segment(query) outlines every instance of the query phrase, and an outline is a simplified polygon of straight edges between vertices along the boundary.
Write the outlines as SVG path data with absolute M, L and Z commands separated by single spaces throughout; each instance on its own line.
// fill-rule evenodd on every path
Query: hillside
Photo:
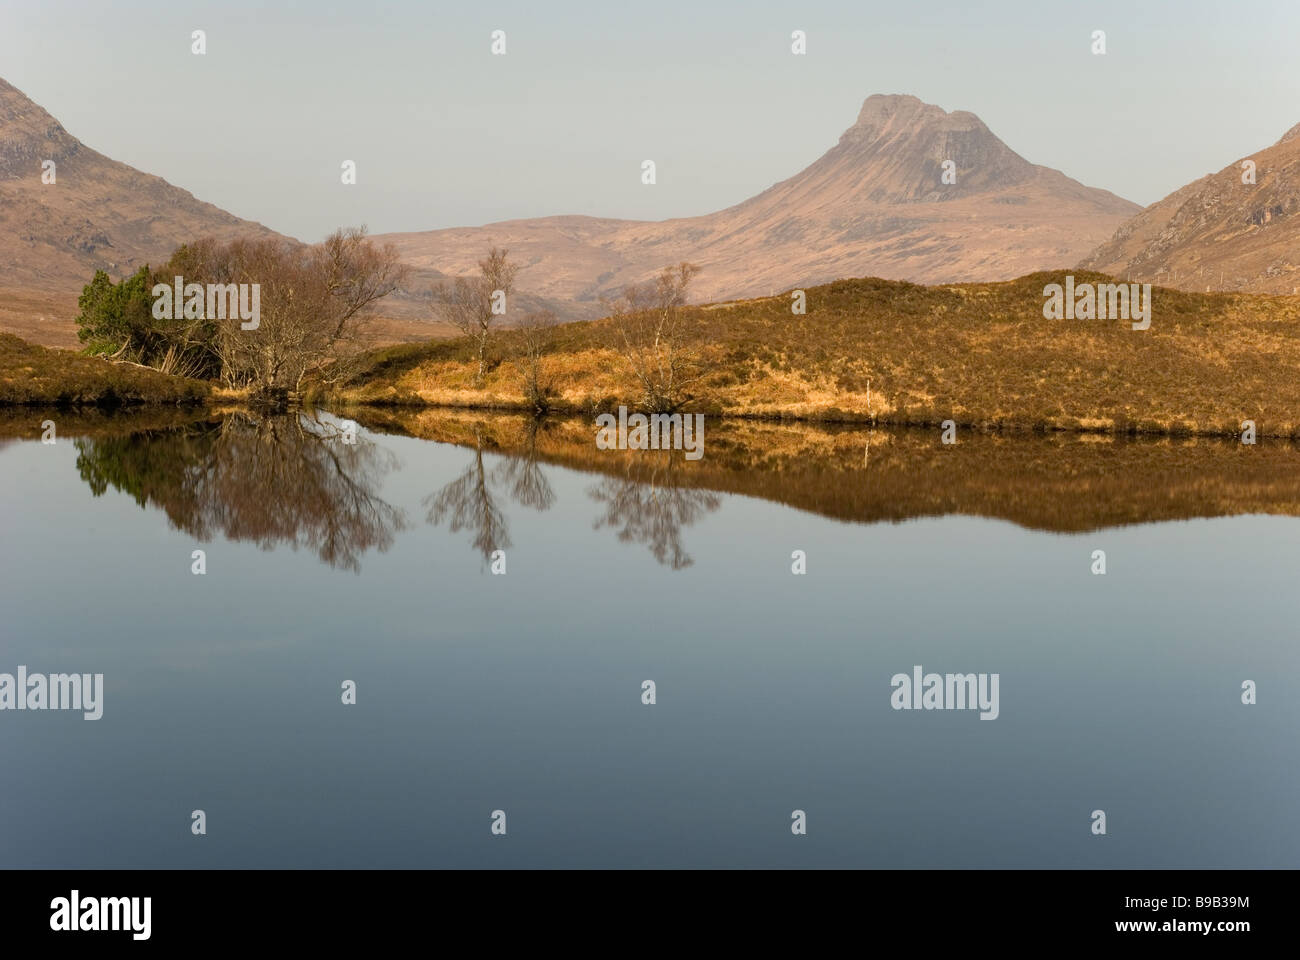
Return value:
M 689 409 L 739 416 L 935 424 L 950 418 L 959 423 L 1002 428 L 1236 434 L 1243 419 L 1255 419 L 1260 435 L 1293 435 L 1300 426 L 1300 298 L 1194 293 L 1154 288 L 1150 329 L 1141 332 L 1118 320 L 1045 320 L 1043 286 L 1063 282 L 1062 274 L 1039 273 L 1008 282 L 927 287 L 877 279 L 840 281 L 808 290 L 808 314 L 792 316 L 789 296 L 690 307 L 685 311 L 686 347 L 696 350 L 703 375 Z M 456 341 L 375 351 L 330 393 L 335 402 L 493 407 L 523 407 L 519 334 L 507 331 L 494 346 L 497 362 L 480 389 L 473 388 L 474 363 L 468 343 Z M 558 409 L 587 414 L 635 404 L 640 394 L 608 320 L 559 327 L 543 369 Z M 1077 282 L 1106 282 L 1102 275 L 1076 274 Z
M 237 236 L 279 236 L 260 224 L 236 217 L 161 179 L 108 158 L 83 144 L 53 117 L 17 89 L 0 78 L 0 282 L 0 323 L 29 337 L 69 346 L 77 343 L 72 323 L 77 295 L 98 269 L 118 278 L 131 273 L 145 263 L 162 263 L 180 244 L 205 236 L 227 239 Z M 42 183 L 43 162 L 55 162 L 55 183 Z
M 1225 290 L 1300 294 L 1300 128 L 1297 124 L 1276 143 L 1180 189 L 1142 211 L 1082 262 L 1080 267 L 1191 290 Z M 1255 161 L 1255 184 L 1242 183 L 1243 159 Z
M 599 299 L 684 258 L 704 267 L 694 294 L 701 302 L 752 296 L 848 277 L 878 276 L 924 283 L 1003 280 L 1038 270 L 1070 266 L 1141 208 L 1106 191 L 1087 187 L 1054 170 L 1030 163 L 1006 146 L 972 112 L 948 112 L 911 96 L 876 96 L 866 99 L 856 121 L 825 155 L 801 172 L 738 205 L 705 216 L 650 222 L 567 216 L 507 221 L 479 227 L 384 235 L 414 267 L 465 275 L 493 242 L 506 247 L 523 266 L 518 279 L 520 290 L 575 305 L 567 315 L 596 316 Z M 956 184 L 941 183 L 944 160 L 955 162 Z

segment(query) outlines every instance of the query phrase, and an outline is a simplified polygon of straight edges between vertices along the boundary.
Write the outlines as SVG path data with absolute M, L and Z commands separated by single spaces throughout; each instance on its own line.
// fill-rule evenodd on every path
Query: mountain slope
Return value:
M 1300 293 L 1300 128 L 1298 124 L 1274 144 L 1186 186 L 1142 211 L 1081 263 L 1081 267 L 1187 289 L 1219 289 L 1277 293 Z M 1255 184 L 1242 183 L 1242 160 L 1255 161 Z
M 0 260 L 4 265 L 4 284 L 32 289 L 64 290 L 71 284 L 84 285 L 98 268 L 117 276 L 128 274 L 147 262 L 159 263 L 182 243 L 204 235 L 225 239 L 239 235 L 276 236 L 268 227 L 232 215 L 163 180 L 113 160 L 83 145 L 52 116 L 11 85 L 0 79 Z M 42 163 L 48 159 L 56 163 L 56 183 L 42 184 Z
M 201 237 L 278 236 L 263 225 L 236 217 L 163 180 L 113 160 L 85 146 L 48 113 L 13 86 L 0 79 L 0 321 L 6 328 L 46 343 L 72 345 L 77 342 L 71 323 L 77 294 L 99 268 L 118 278 L 133 272 L 143 264 L 163 262 L 179 244 Z M 55 161 L 55 183 L 42 183 L 43 162 Z
M 1036 270 L 1071 265 L 1141 208 L 1106 191 L 1087 187 L 1057 171 L 1029 163 L 1000 141 L 973 113 L 945 111 L 911 96 L 869 96 L 854 124 L 825 155 L 801 172 L 738 205 L 704 216 L 653 222 L 563 216 L 500 222 L 481 227 L 385 235 L 414 266 L 468 274 L 491 242 L 507 247 L 524 266 L 518 277 L 522 290 L 595 307 L 598 300 L 678 259 L 691 259 L 705 268 L 696 282 L 695 297 L 705 301 L 765 294 L 775 290 L 845 277 L 870 275 L 928 283 L 1011 278 Z M 955 162 L 956 184 L 942 183 L 943 161 Z

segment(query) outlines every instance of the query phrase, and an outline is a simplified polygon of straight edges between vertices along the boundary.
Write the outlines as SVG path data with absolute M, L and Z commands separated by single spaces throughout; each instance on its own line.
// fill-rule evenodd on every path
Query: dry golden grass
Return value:
M 701 377 L 684 409 L 734 416 L 923 425 L 949 420 L 982 428 L 1225 435 L 1239 433 L 1243 419 L 1254 420 L 1261 436 L 1300 436 L 1300 297 L 1191 293 L 1155 287 L 1150 330 L 1136 332 L 1123 320 L 1044 320 L 1043 285 L 1063 282 L 1063 274 L 1039 273 L 1004 283 L 925 286 L 874 279 L 840 281 L 808 290 L 807 314 L 791 315 L 789 295 L 687 309 L 689 340 L 699 356 Z M 496 339 L 496 363 L 478 388 L 468 344 L 458 340 L 380 349 L 367 355 L 356 374 L 333 389 L 332 398 L 349 403 L 525 409 L 517 334 L 506 330 Z M 558 327 L 542 376 L 554 395 L 553 410 L 586 413 L 635 404 L 639 390 L 605 320 Z M 1109 277 L 1075 272 L 1076 282 L 1109 282 Z

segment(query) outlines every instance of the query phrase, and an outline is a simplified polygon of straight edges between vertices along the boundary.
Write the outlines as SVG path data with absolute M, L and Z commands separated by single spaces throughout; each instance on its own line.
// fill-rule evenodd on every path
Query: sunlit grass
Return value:
M 1003 283 L 928 287 L 876 279 L 847 280 L 809 289 L 807 314 L 792 315 L 788 295 L 687 309 L 688 335 L 704 373 L 686 409 L 740 416 L 929 425 L 945 420 L 992 429 L 1113 431 L 1125 433 L 1236 434 L 1245 419 L 1255 420 L 1260 435 L 1300 435 L 1300 298 L 1153 290 L 1151 329 L 1137 332 L 1124 320 L 1044 320 L 1043 285 L 1062 282 L 1063 274 L 1040 273 Z M 355 375 L 336 390 L 336 397 L 354 403 L 525 408 L 517 335 L 504 330 L 495 341 L 493 365 L 480 387 L 473 384 L 473 357 L 467 342 L 451 341 L 388 348 L 368 354 Z M 638 393 L 630 368 L 616 349 L 609 324 L 598 320 L 559 327 L 543 370 L 559 411 L 587 412 L 636 402 Z M 1076 282 L 1109 282 L 1102 274 L 1075 273 Z

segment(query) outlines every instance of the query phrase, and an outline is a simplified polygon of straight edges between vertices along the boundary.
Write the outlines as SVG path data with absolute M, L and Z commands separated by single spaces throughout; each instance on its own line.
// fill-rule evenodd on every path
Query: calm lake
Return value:
M 166 413 L 99 416 L 21 410 L 0 418 L 0 672 L 104 674 L 101 719 L 70 710 L 0 710 L 0 866 L 16 867 L 1294 867 L 1300 860 L 1300 588 L 1300 450 L 1290 444 L 970 434 L 942 446 L 938 433 L 708 422 L 699 462 L 672 451 L 597 451 L 591 422 L 440 412 L 359 414 L 353 443 L 344 418 Z M 998 675 L 997 718 L 973 709 L 893 709 L 894 675 L 924 672 Z M 193 810 L 205 811 L 206 835 L 191 833 Z M 56 443 L 40 442 L 44 419 L 56 422 Z M 805 812 L 807 835 L 792 833 L 794 810 Z M 493 835 L 494 810 L 505 812 L 506 835 Z M 342 703 L 343 682 L 355 682 L 356 704 Z M 1257 685 L 1256 704 L 1243 704 L 1244 682 Z

